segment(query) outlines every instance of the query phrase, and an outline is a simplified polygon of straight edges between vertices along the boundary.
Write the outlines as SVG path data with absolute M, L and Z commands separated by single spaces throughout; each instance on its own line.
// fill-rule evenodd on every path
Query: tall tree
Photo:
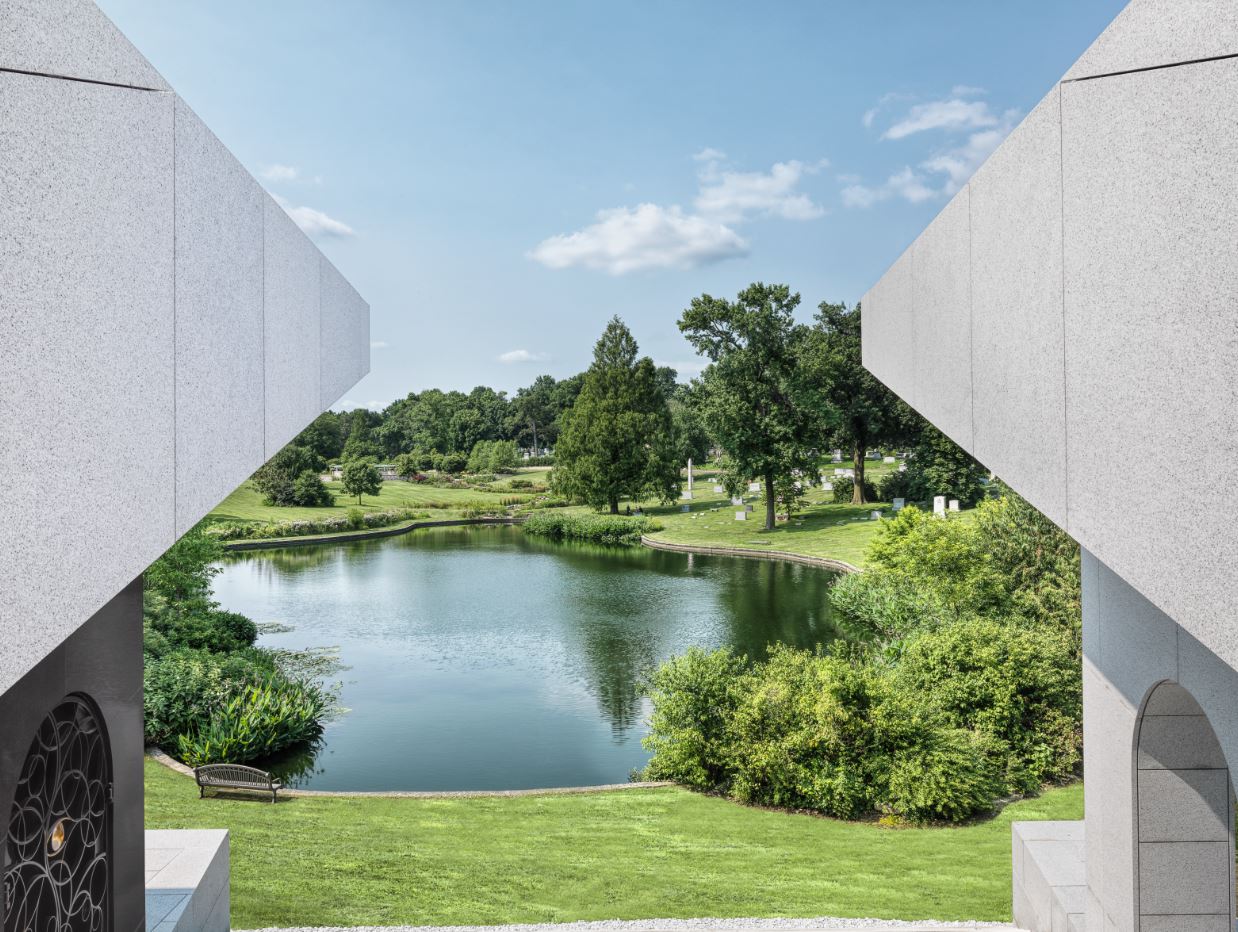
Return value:
M 829 440 L 850 452 L 855 475 L 852 503 L 866 504 L 864 489 L 865 457 L 867 449 L 888 445 L 913 445 L 924 425 L 923 419 L 863 367 L 861 349 L 861 308 L 858 303 L 852 311 L 846 305 L 821 302 L 804 356 L 806 372 L 825 402 L 836 413 L 836 426 Z
M 555 379 L 549 375 L 540 375 L 529 387 L 519 389 L 510 406 L 511 416 L 510 431 L 514 438 L 520 440 L 528 437 L 535 456 L 548 439 L 547 431 L 558 413 Z
M 651 494 L 666 502 L 677 496 L 681 479 L 675 456 L 671 415 L 654 363 L 647 357 L 638 358 L 638 345 L 618 316 L 611 319 L 594 349 L 594 362 L 585 374 L 578 398 L 564 417 L 562 431 L 557 443 L 552 483 L 556 491 L 617 514 L 619 500 Z
M 708 432 L 717 440 L 736 469 L 749 476 L 761 477 L 765 488 L 767 530 L 775 526 L 778 487 L 797 473 L 815 470 L 821 442 L 826 434 L 829 416 L 805 375 L 802 364 L 809 328 L 795 322 L 793 314 L 801 299 L 786 286 L 755 283 L 740 292 L 734 302 L 705 294 L 693 300 L 679 321 L 680 330 L 697 351 L 711 360 L 699 383 L 700 410 Z

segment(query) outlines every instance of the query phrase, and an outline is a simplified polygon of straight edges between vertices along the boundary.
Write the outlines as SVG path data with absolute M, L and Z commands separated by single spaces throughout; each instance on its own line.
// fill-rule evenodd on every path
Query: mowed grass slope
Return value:
M 501 486 L 494 491 L 464 488 L 444 488 L 398 480 L 384 481 L 378 496 L 363 495 L 360 507 L 367 513 L 402 508 L 424 509 L 433 508 L 461 509 L 475 502 L 498 504 L 502 499 L 533 494 L 533 490 L 510 489 L 509 480 L 495 484 Z M 320 519 L 345 515 L 350 508 L 357 507 L 357 497 L 345 495 L 339 482 L 328 482 L 327 487 L 337 496 L 334 506 L 305 508 L 297 507 L 277 507 L 265 505 L 261 494 L 248 480 L 236 489 L 208 515 L 211 520 L 277 522 Z M 528 478 L 540 485 L 545 483 L 545 472 L 531 472 L 514 478 Z
M 651 537 L 669 542 L 693 545 L 783 551 L 817 557 L 839 559 L 856 566 L 863 566 L 867 545 L 880 528 L 880 522 L 871 520 L 871 512 L 878 509 L 888 513 L 888 505 L 876 504 L 862 506 L 834 505 L 830 494 L 817 489 L 809 493 L 809 503 L 803 512 L 795 513 L 790 522 L 779 522 L 773 531 L 764 531 L 764 503 L 756 493 L 744 493 L 745 502 L 754 506 L 744 522 L 735 520 L 736 506 L 731 505 L 728 495 L 712 493 L 712 484 L 696 483 L 693 501 L 670 506 L 646 505 L 644 510 L 658 519 L 665 529 Z M 681 512 L 681 504 L 690 505 L 689 513 Z
M 199 799 L 193 780 L 146 761 L 146 828 L 228 828 L 231 832 L 232 927 L 331 925 L 468 924 L 683 917 L 819 916 L 1004 920 L 1010 917 L 1010 823 L 1015 820 L 1082 818 L 1082 785 L 1051 790 L 1040 798 L 1013 804 L 992 820 L 962 827 L 898 829 L 755 809 L 673 788 L 578 795 L 464 799 L 288 798 L 273 806 L 258 800 Z

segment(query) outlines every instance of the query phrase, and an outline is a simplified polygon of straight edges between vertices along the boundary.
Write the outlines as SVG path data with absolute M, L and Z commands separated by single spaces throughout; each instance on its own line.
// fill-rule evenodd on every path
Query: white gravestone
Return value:
M 946 511 L 946 500 L 944 496 L 934 496 L 933 510 L 934 514 L 944 516 Z
M 880 511 L 874 509 L 870 514 L 871 520 L 880 520 L 882 516 Z
M 832 462 L 837 463 L 842 462 L 842 451 L 839 449 L 834 449 L 832 456 Z
M 739 511 L 735 513 L 735 521 L 746 521 L 747 515 L 747 511 Z
M 901 472 L 906 472 L 907 466 L 905 463 L 901 463 L 898 468 L 898 472 L 903 473 Z
M 842 476 L 846 475 L 846 470 L 842 468 L 834 468 L 834 476 Z
M 724 487 L 716 483 L 713 487 L 713 493 L 720 493 L 724 492 Z
M 681 494 L 682 498 L 690 500 L 693 498 L 693 482 L 692 459 L 688 457 L 687 464 L 687 488 Z
M 891 456 L 887 456 L 883 458 L 883 463 L 888 464 L 892 464 L 896 462 L 895 457 Z
M 822 488 L 824 491 L 831 492 L 833 491 L 833 484 L 827 481 L 823 481 Z
M 892 506 L 894 512 L 898 512 L 902 510 L 905 504 L 904 498 L 894 498 Z
M 751 482 L 748 487 L 748 491 L 756 493 L 761 491 L 761 484 L 758 482 Z
M 854 469 L 849 468 L 844 470 L 843 474 L 844 476 L 854 478 Z
M 948 507 L 949 511 L 956 512 L 960 512 L 960 504 L 958 500 L 949 500 Z
M 731 498 L 731 504 L 736 506 L 743 505 L 743 498 L 739 496 Z

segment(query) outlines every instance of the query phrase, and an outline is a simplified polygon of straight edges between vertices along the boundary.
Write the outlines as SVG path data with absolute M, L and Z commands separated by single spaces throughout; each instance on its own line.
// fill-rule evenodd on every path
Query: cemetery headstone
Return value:
M 878 510 L 873 510 L 870 514 L 871 520 L 880 520 L 881 516 L 881 512 Z
M 895 457 L 891 456 L 887 456 L 883 458 L 883 463 L 888 464 L 892 464 L 896 462 Z
M 898 512 L 902 510 L 905 504 L 904 498 L 894 498 L 892 507 L 894 512 Z
M 746 521 L 747 515 L 747 511 L 736 511 L 735 514 L 735 521 Z
M 758 482 L 751 482 L 748 487 L 748 491 L 756 493 L 761 491 L 761 484 Z
M 956 512 L 960 512 L 960 504 L 958 500 L 950 500 L 948 504 L 949 511 Z
M 946 511 L 946 500 L 944 496 L 935 496 L 933 502 L 933 513 L 936 515 L 944 516 Z

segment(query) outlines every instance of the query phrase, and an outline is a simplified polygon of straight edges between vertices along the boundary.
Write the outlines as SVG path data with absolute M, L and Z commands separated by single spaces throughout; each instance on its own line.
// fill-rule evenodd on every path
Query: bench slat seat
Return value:
M 209 764 L 194 769 L 195 778 L 200 790 L 200 798 L 204 798 L 206 788 L 223 788 L 269 792 L 273 803 L 282 784 L 269 773 L 253 767 L 237 764 Z

